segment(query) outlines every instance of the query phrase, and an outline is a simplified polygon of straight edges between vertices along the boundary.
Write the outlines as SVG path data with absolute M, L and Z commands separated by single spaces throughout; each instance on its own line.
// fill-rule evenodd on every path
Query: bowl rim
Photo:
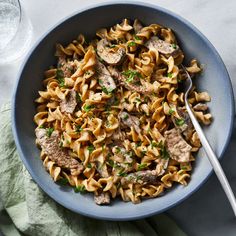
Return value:
M 206 36 L 201 33 L 194 25 L 184 18 L 176 13 L 168 9 L 161 7 L 157 4 L 138 1 L 128 0 L 114 1 L 110 0 L 100 3 L 95 3 L 89 4 L 77 10 L 63 18 L 56 23 L 43 33 L 33 45 L 29 51 L 21 64 L 20 68 L 18 72 L 17 79 L 14 88 L 11 103 L 11 114 L 12 130 L 14 139 L 17 149 L 19 155 L 23 163 L 30 174 L 37 184 L 48 196 L 61 205 L 72 211 L 85 216 L 101 220 L 120 221 L 135 220 L 144 218 L 159 214 L 179 204 L 191 196 L 194 192 L 198 191 L 203 184 L 209 179 L 213 172 L 212 167 L 206 178 L 200 182 L 195 188 L 183 197 L 165 207 L 160 210 L 153 210 L 146 213 L 138 214 L 134 216 L 122 217 L 114 215 L 113 217 L 103 216 L 98 215 L 85 212 L 72 207 L 71 205 L 65 202 L 58 197 L 50 190 L 46 188 L 42 182 L 40 182 L 28 163 L 23 151 L 19 142 L 16 125 L 15 109 L 16 105 L 16 97 L 18 86 L 22 76 L 22 73 L 29 59 L 34 51 L 39 45 L 47 36 L 49 34 L 63 23 L 76 15 L 92 9 L 101 8 L 101 7 L 117 5 L 129 5 L 145 7 L 159 11 L 171 16 L 193 30 L 209 47 L 213 53 L 216 59 L 222 66 L 221 66 L 226 78 L 227 84 L 226 82 L 227 89 L 229 93 L 230 107 L 229 105 L 230 119 L 229 132 L 227 136 L 226 140 L 218 159 L 222 158 L 229 144 L 232 134 L 234 122 L 235 108 L 234 94 L 231 80 L 229 74 L 223 61 L 213 44 L 208 40 Z

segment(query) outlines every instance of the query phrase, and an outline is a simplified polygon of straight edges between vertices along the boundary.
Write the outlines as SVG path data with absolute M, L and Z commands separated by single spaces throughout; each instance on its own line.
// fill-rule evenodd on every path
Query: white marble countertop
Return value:
M 142 0 L 142 2 L 151 2 L 175 12 L 188 20 L 196 26 L 212 43 L 216 48 L 225 63 L 231 78 L 234 88 L 234 92 L 236 89 L 236 13 L 236 1 L 230 0 L 226 1 L 218 0 L 180 0 L 176 1 L 172 0 L 167 0 L 163 1 L 159 0 Z M 180 225 L 188 235 L 214 236 L 223 235 L 230 236 L 236 235 L 236 222 L 226 198 L 214 174 L 201 189 L 184 202 L 170 210 L 168 212 Z M 33 36 L 31 45 L 33 45 L 41 35 L 63 18 L 83 7 L 102 1 L 94 0 L 87 1 L 85 0 L 30 0 L 20 0 L 33 25 Z M 0 92 L 0 106 L 5 102 L 11 99 L 13 89 L 20 66 L 23 60 L 23 57 L 18 60 L 7 65 L 0 65 L 0 87 L 2 88 Z M 235 134 L 228 149 L 222 162 L 223 167 L 236 193 L 236 171 L 233 170 L 236 165 L 236 159 L 234 155 L 236 151 L 236 134 Z

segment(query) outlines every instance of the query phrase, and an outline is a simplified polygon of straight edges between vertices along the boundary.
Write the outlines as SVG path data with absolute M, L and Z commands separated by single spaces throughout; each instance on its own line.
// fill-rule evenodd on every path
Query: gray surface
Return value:
M 170 0 L 164 1 L 151 1 L 157 3 L 162 6 L 174 11 L 187 19 L 200 29 L 204 33 L 217 49 L 225 62 L 231 77 L 231 79 L 236 89 L 236 83 L 235 76 L 236 70 L 235 66 L 236 56 L 235 52 L 236 30 L 235 24 L 236 20 L 235 9 L 236 11 L 236 2 L 232 0 L 228 1 L 186 0 L 180 0 L 176 1 Z M 183 227 L 190 235 L 236 235 L 236 230 L 235 221 L 228 203 L 215 177 L 211 177 L 208 183 L 184 203 L 173 209 L 169 212 Z M 24 6 L 32 21 L 34 29 L 34 41 L 49 28 L 65 16 L 73 12 L 77 9 L 88 4 L 86 1 L 76 0 L 70 1 L 60 0 L 60 4 L 55 0 L 28 1 L 22 0 Z M 14 83 L 17 72 L 21 63 L 20 59 L 19 61 L 7 66 L 0 66 L 0 84 L 1 88 L 0 97 L 0 105 L 11 97 L 12 87 Z M 235 137 L 229 148 L 225 158 L 222 162 L 234 190 L 236 185 L 236 174 L 233 170 L 236 163 L 236 160 L 233 159 L 235 154 Z M 88 1 L 91 4 L 96 1 Z

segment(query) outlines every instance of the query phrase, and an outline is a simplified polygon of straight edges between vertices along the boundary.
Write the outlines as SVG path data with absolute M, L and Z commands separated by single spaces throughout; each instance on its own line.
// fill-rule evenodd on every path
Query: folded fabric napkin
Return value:
M 34 236 L 41 235 L 60 236 L 89 235 L 93 236 L 106 235 L 150 235 L 166 236 L 170 235 L 181 236 L 185 235 L 169 217 L 163 214 L 140 220 L 125 222 L 120 222 L 104 221 L 88 218 L 70 211 L 58 204 L 45 194 L 32 179 L 28 172 L 23 165 L 18 155 L 13 138 L 11 129 L 10 104 L 7 104 L 2 107 L 0 114 L 0 177 L 0 231 L 7 236 L 30 235 Z

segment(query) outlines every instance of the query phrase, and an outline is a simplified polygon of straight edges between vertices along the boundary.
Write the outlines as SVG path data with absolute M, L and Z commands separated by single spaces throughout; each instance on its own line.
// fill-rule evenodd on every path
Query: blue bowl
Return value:
M 222 156 L 229 141 L 231 135 L 234 116 L 234 102 L 231 82 L 224 64 L 212 44 L 191 24 L 181 17 L 169 11 L 154 5 L 137 2 L 127 2 L 124 3 L 108 3 L 96 5 L 92 8 L 80 10 L 77 14 L 69 17 L 52 29 L 43 37 L 39 41 L 29 54 L 22 67 L 16 87 L 12 107 L 12 120 L 14 136 L 18 151 L 23 162 L 33 178 L 44 191 L 57 202 L 69 209 L 78 213 L 91 217 L 110 220 L 129 220 L 147 217 L 162 212 L 179 203 L 188 197 L 200 187 L 206 180 L 209 176 L 212 170 L 206 155 L 202 149 L 197 154 L 196 161 L 190 182 L 186 187 L 179 185 L 165 192 L 163 196 L 157 198 L 145 200 L 141 203 L 136 205 L 123 202 L 119 199 L 115 200 L 110 206 L 98 206 L 94 203 L 92 195 L 88 194 L 81 195 L 75 192 L 69 187 L 61 187 L 53 182 L 50 176 L 45 170 L 39 157 L 39 151 L 35 145 L 35 139 L 33 117 L 36 112 L 34 100 L 38 95 L 38 90 L 42 90 L 42 81 L 44 77 L 44 72 L 50 65 L 55 64 L 55 56 L 54 58 L 55 44 L 58 42 L 65 44 L 72 41 L 80 33 L 85 34 L 86 38 L 93 37 L 97 29 L 111 26 L 119 22 L 124 18 L 133 19 L 138 18 L 146 25 L 153 23 L 157 23 L 173 29 L 182 48 L 186 56 L 186 61 L 196 57 L 205 67 L 204 71 L 199 78 L 195 80 L 198 90 L 208 91 L 213 100 L 209 103 L 210 110 L 214 118 L 213 122 L 209 127 L 203 128 L 218 158 Z

